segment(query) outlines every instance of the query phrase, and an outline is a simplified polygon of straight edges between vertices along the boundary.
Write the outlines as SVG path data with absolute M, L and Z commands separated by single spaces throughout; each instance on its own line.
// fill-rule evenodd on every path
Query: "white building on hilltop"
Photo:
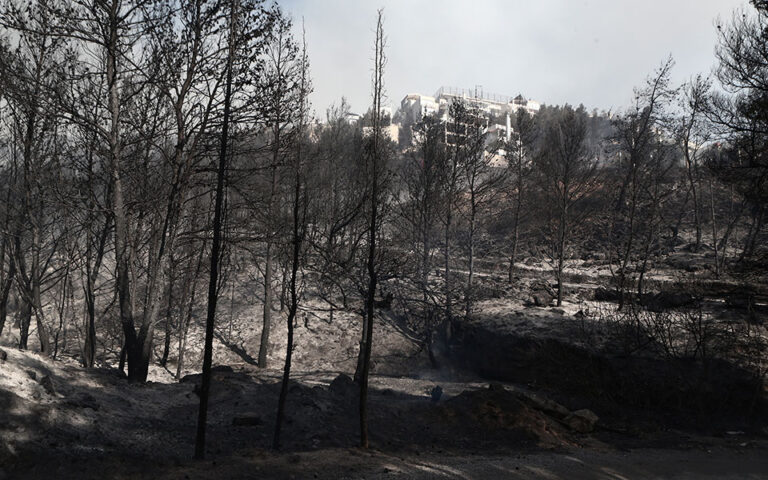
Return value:
M 511 116 L 522 109 L 534 116 L 542 108 L 539 102 L 527 99 L 520 94 L 513 98 L 509 96 L 483 92 L 476 89 L 475 90 L 443 86 L 432 96 L 417 94 L 406 95 L 401 102 L 399 123 L 404 127 L 409 127 L 420 121 L 424 115 L 435 115 L 447 122 L 450 105 L 458 100 L 464 101 L 485 117 L 485 124 L 490 138 L 510 140 L 513 129 L 511 125 Z
M 467 89 L 443 86 L 432 96 L 417 94 L 408 94 L 401 102 L 401 112 L 410 113 L 417 122 L 424 114 L 433 114 L 445 111 L 453 102 L 459 99 L 469 103 L 489 115 L 500 117 L 507 113 L 512 113 L 524 108 L 530 114 L 536 114 L 542 106 L 539 102 L 527 99 L 520 95 L 513 98 L 509 96 Z
M 448 111 L 451 104 L 457 100 L 461 100 L 476 108 L 495 121 L 490 123 L 508 124 L 504 117 L 524 108 L 529 114 L 534 115 L 540 110 L 541 105 L 538 101 L 529 100 L 521 95 L 514 97 L 467 89 L 443 86 L 432 96 L 417 94 L 407 94 L 401 102 L 400 109 L 403 123 L 410 124 L 418 122 L 425 115 L 436 115 L 447 121 Z

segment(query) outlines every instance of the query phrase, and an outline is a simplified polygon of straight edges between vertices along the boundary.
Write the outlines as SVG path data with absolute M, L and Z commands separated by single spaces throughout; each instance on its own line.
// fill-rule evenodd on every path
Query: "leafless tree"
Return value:
M 744 240 L 740 260 L 750 260 L 755 253 L 768 211 L 768 164 L 765 153 L 768 148 L 768 118 L 765 113 L 768 102 L 768 79 L 765 61 L 768 49 L 764 40 L 768 22 L 768 5 L 762 1 L 756 0 L 752 2 L 754 11 L 737 10 L 729 23 L 718 21 L 718 44 L 715 52 L 718 63 L 714 73 L 722 93 L 713 93 L 710 99 L 711 105 L 707 115 L 715 127 L 720 139 L 726 142 L 734 154 L 720 156 L 717 163 L 718 176 L 728 182 L 745 201 L 750 218 L 750 223 Z
M 222 225 L 224 193 L 224 184 L 226 172 L 229 141 L 230 115 L 232 95 L 233 71 L 233 66 L 236 49 L 236 28 L 240 6 L 238 1 L 232 1 L 229 6 L 230 11 L 229 16 L 227 52 L 224 105 L 219 158 L 218 163 L 212 238 L 212 246 L 210 256 L 210 273 L 207 304 L 207 311 L 201 388 L 194 456 L 198 459 L 203 459 L 205 455 L 205 444 L 208 404 L 210 388 L 214 330 L 215 326 L 216 307 L 218 296 L 218 280 L 222 233 Z
M 709 80 L 704 78 L 699 75 L 683 86 L 681 102 L 684 114 L 680 120 L 677 130 L 678 140 L 685 162 L 688 185 L 693 203 L 696 234 L 696 249 L 700 249 L 702 238 L 702 226 L 699 184 L 700 178 L 700 153 L 710 138 L 705 117 L 707 97 L 710 87 Z
M 615 139 L 618 145 L 618 155 L 621 184 L 616 197 L 612 230 L 612 240 L 617 250 L 615 253 L 617 288 L 620 297 L 619 310 L 624 306 L 631 276 L 631 262 L 638 249 L 638 240 L 639 232 L 646 219 L 642 217 L 642 206 L 653 171 L 651 159 L 661 131 L 668 126 L 671 121 L 666 110 L 671 100 L 675 98 L 676 91 L 669 86 L 669 78 L 674 62 L 670 56 L 659 68 L 642 89 L 636 89 L 634 104 L 626 114 L 617 118 L 614 124 L 616 132 Z
M 524 214 L 523 209 L 526 199 L 531 170 L 531 155 L 537 131 L 535 119 L 524 109 L 520 109 L 516 114 L 515 130 L 512 136 L 512 141 L 507 147 L 507 155 L 508 167 L 511 172 L 509 176 L 513 185 L 513 225 L 512 244 L 509 262 L 508 282 L 512 282 L 515 263 L 517 259 L 520 240 L 521 224 Z
M 299 306 L 300 270 L 305 262 L 305 240 L 308 228 L 309 183 L 307 177 L 309 167 L 307 142 L 308 108 L 308 96 L 311 90 L 311 86 L 308 76 L 308 63 L 306 38 L 303 34 L 299 68 L 298 97 L 300 102 L 294 143 L 294 151 L 290 167 L 290 175 L 293 181 L 293 189 L 289 195 L 291 210 L 290 218 L 292 223 L 290 237 L 290 264 L 288 314 L 286 319 L 287 331 L 286 356 L 285 360 L 273 440 L 273 448 L 277 450 L 280 446 L 280 434 L 284 415 L 290 377 L 292 356 L 294 345 L 294 324 Z
M 378 10 L 374 48 L 374 68 L 372 84 L 373 98 L 371 113 L 372 121 L 372 128 L 365 151 L 365 159 L 368 176 L 368 195 L 366 213 L 368 223 L 366 268 L 367 274 L 367 287 L 365 293 L 365 309 L 363 331 L 360 352 L 362 359 L 360 373 L 360 397 L 359 401 L 360 437 L 361 447 L 369 448 L 368 415 L 368 386 L 371 352 L 373 344 L 373 333 L 375 310 L 375 298 L 378 281 L 378 240 L 382 230 L 382 209 L 386 194 L 384 182 L 387 176 L 386 165 L 386 142 L 382 130 L 382 104 L 384 92 L 383 78 L 386 61 L 384 50 L 386 43 L 383 27 L 383 10 Z
M 546 204 L 551 222 L 552 252 L 555 264 L 555 275 L 557 283 L 557 305 L 561 306 L 563 297 L 563 272 L 569 240 L 574 229 L 585 212 L 578 208 L 597 190 L 599 178 L 595 153 L 586 147 L 587 136 L 586 113 L 582 108 L 574 109 L 566 104 L 551 122 L 544 133 L 545 139 L 545 146 L 536 160 L 536 166 L 545 190 Z

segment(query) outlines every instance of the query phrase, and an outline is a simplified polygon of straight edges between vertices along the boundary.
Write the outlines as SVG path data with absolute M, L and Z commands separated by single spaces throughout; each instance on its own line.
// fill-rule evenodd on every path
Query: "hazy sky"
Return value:
M 327 107 L 345 95 L 354 112 L 362 113 L 369 107 L 375 16 L 378 7 L 384 7 L 387 61 L 385 83 L 389 103 L 396 107 L 407 93 L 433 94 L 442 85 L 474 89 L 479 84 L 485 92 L 512 95 L 519 94 L 549 104 L 582 103 L 589 108 L 607 109 L 627 106 L 633 89 L 670 54 L 675 58 L 674 79 L 679 83 L 699 72 L 709 73 L 714 63 L 713 51 L 716 40 L 715 18 L 729 19 L 734 8 L 749 6 L 746 0 L 282 0 L 281 4 L 299 26 L 304 17 L 314 87 L 313 108 L 322 118 Z

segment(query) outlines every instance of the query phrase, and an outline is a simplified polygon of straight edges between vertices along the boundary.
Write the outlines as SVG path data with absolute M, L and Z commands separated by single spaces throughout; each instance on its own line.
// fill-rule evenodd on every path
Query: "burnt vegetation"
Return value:
M 311 114 L 311 67 L 303 32 L 278 5 L 255 0 L 189 1 L 122 0 L 1 0 L 0 10 L 0 361 L 0 432 L 10 435 L 0 445 L 0 465 L 34 475 L 42 451 L 59 466 L 76 457 L 99 462 L 139 474 L 130 458 L 228 457 L 242 448 L 298 451 L 359 445 L 392 451 L 499 451 L 584 445 L 590 435 L 610 444 L 633 445 L 672 428 L 686 435 L 722 435 L 728 431 L 760 438 L 768 434 L 768 66 L 768 6 L 760 0 L 719 24 L 714 73 L 673 85 L 674 60 L 666 59 L 635 89 L 632 104 L 616 112 L 589 111 L 583 106 L 545 105 L 533 115 L 520 108 L 512 115 L 508 138 L 489 134 L 490 118 L 473 98 L 454 101 L 443 115 L 386 114 L 387 39 L 381 10 L 375 25 L 370 110 L 354 122 L 344 98 L 318 119 Z M 139 419 L 133 424 L 121 416 L 108 432 L 95 426 L 117 412 Z M 172 475 L 174 466 L 163 464 L 158 473 Z M 12 372 L 27 372 L 23 387 Z

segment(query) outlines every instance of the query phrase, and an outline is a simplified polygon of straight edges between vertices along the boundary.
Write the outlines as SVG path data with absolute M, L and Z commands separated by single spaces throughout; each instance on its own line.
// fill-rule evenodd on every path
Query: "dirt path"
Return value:
M 322 451 L 286 457 L 273 457 L 220 467 L 198 466 L 169 474 L 161 478 L 176 478 L 175 474 L 192 479 L 218 478 L 353 479 L 381 480 L 388 479 L 464 479 L 481 480 L 542 478 L 547 479 L 693 479 L 768 479 L 768 451 L 764 446 L 737 450 L 730 449 L 690 450 L 685 451 L 646 449 L 623 452 L 614 451 L 598 452 L 587 450 L 494 456 L 447 456 L 401 457 L 378 452 L 366 453 L 355 450 Z
M 366 452 L 356 449 L 328 449 L 296 454 L 277 454 L 261 451 L 244 452 L 240 456 L 211 458 L 203 462 L 187 462 L 170 465 L 161 465 L 115 459 L 101 459 L 88 464 L 69 463 L 53 470 L 48 464 L 24 472 L 23 478 L 89 479 L 93 478 L 134 479 L 154 478 L 163 480 L 178 479 L 200 480 L 207 479 L 321 479 L 336 480 L 435 479 L 458 480 L 537 479 L 679 479 L 768 479 L 768 452 L 765 445 L 754 445 L 741 449 L 722 448 L 679 450 L 661 449 L 641 449 L 629 451 L 575 449 L 567 451 L 532 453 L 510 453 L 503 455 L 400 455 L 374 451 Z

